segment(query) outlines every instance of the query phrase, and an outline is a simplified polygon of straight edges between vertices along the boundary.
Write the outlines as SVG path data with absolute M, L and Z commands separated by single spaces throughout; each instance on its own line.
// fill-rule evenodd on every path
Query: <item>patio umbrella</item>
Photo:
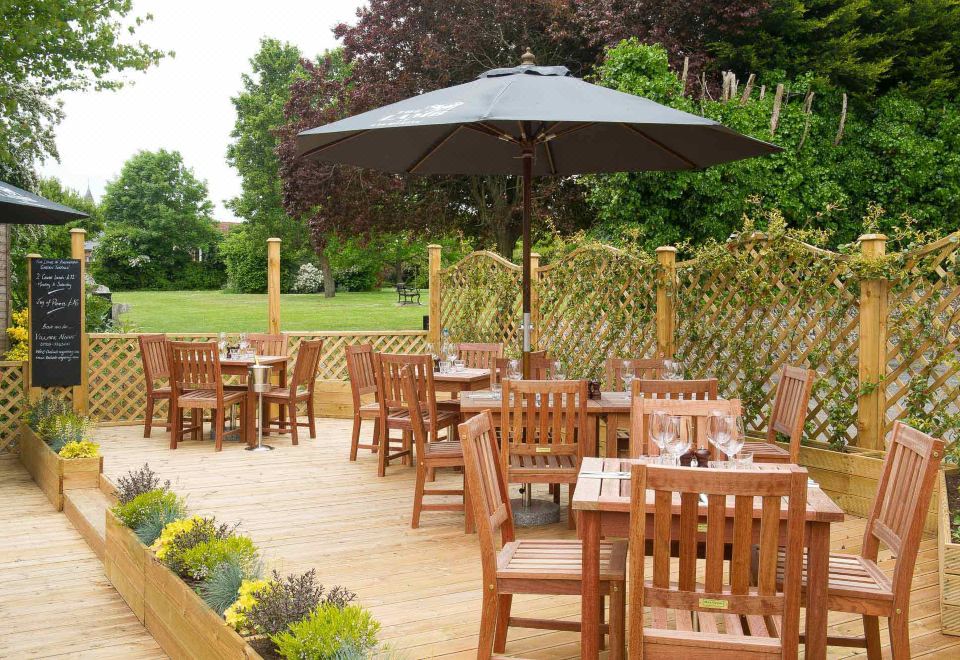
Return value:
M 300 133 L 297 138 L 297 156 L 327 163 L 343 163 L 395 173 L 480 175 L 487 174 L 515 174 L 523 177 L 523 344 L 525 373 L 530 345 L 530 222 L 532 177 L 625 171 L 654 171 L 695 170 L 715 164 L 778 152 L 780 148 L 735 132 L 710 119 L 675 110 L 649 100 L 578 80 L 564 66 L 537 66 L 529 50 L 521 57 L 522 66 L 489 70 L 470 82 L 430 92 Z
M 49 200 L 4 182 L 0 181 L 0 223 L 11 224 L 64 224 L 69 221 L 88 217 L 88 214 Z

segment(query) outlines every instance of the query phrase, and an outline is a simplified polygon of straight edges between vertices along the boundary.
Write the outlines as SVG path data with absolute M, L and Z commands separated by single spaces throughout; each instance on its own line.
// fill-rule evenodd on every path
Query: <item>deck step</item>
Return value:
M 110 498 L 98 488 L 70 490 L 64 493 L 64 513 L 100 560 L 102 562 L 104 558 L 105 536 L 105 512 L 112 504 Z

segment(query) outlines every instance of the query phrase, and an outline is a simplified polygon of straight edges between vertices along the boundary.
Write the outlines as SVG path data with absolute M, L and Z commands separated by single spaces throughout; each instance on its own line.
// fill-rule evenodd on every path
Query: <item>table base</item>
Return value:
M 518 527 L 531 527 L 550 524 L 559 522 L 560 516 L 560 506 L 552 501 L 535 499 L 531 500 L 529 504 L 525 504 L 523 498 L 511 499 L 511 504 L 514 525 Z

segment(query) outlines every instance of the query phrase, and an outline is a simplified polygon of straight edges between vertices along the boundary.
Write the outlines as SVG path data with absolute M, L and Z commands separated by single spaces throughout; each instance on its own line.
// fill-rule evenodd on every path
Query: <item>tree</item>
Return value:
M 219 264 L 213 259 L 219 235 L 211 216 L 213 205 L 208 199 L 206 183 L 197 179 L 192 170 L 186 167 L 180 152 L 161 150 L 156 152 L 140 151 L 125 163 L 118 178 L 108 183 L 102 203 L 102 214 L 106 229 L 94 257 L 93 271 L 97 279 L 111 287 L 121 289 L 208 288 L 219 285 Z
M 242 194 L 226 202 L 236 215 L 246 220 L 243 227 L 232 230 L 224 254 L 229 288 L 239 292 L 260 292 L 265 290 L 266 238 L 279 237 L 283 240 L 284 257 L 282 264 L 285 282 L 295 275 L 300 265 L 312 255 L 309 231 L 304 222 L 289 216 L 283 208 L 279 174 L 279 163 L 276 152 L 279 141 L 276 132 L 284 123 L 283 109 L 289 97 L 291 83 L 305 74 L 300 64 L 301 54 L 296 46 L 270 38 L 262 38 L 258 52 L 250 59 L 251 72 L 242 74 L 242 91 L 231 99 L 237 115 L 226 159 L 241 175 Z

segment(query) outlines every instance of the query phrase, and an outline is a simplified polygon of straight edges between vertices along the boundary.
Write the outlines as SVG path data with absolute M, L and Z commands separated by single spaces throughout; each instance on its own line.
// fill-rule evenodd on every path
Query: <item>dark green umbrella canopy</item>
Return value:
M 4 182 L 0 182 L 0 223 L 11 224 L 64 224 L 72 220 L 86 218 L 88 214 L 49 200 Z

